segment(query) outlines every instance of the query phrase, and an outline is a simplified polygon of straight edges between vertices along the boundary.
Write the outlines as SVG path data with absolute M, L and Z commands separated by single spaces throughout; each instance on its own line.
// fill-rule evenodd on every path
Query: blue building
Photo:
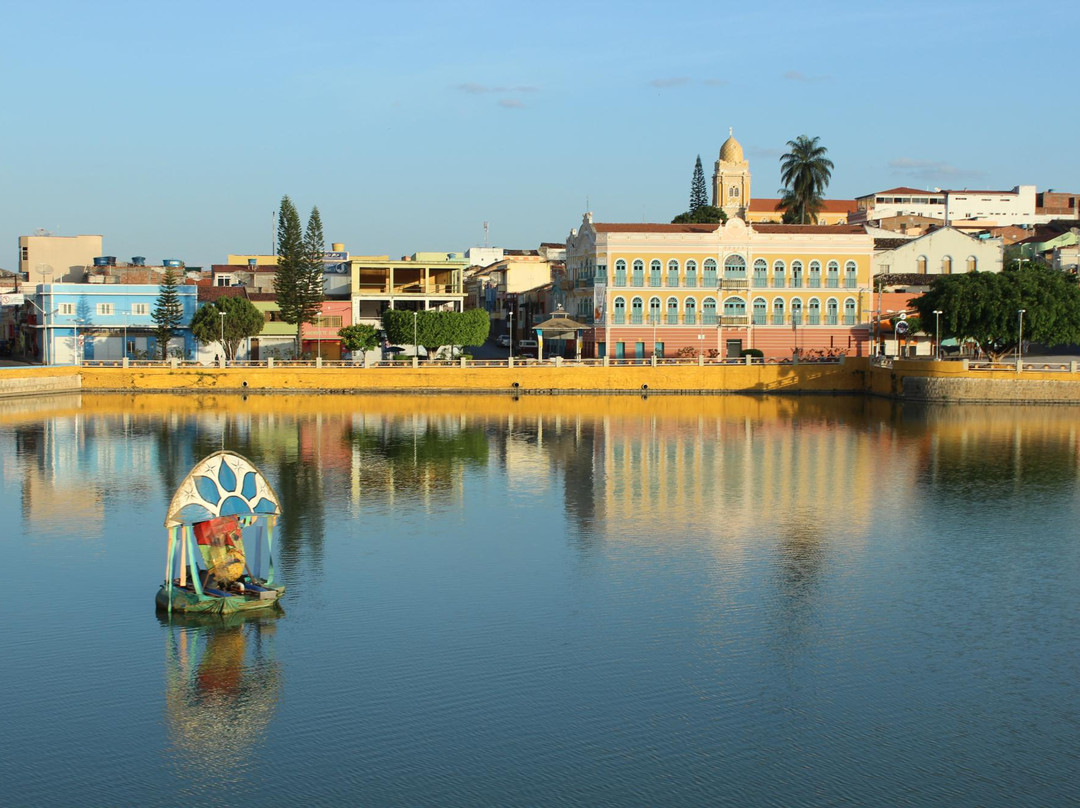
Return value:
M 48 364 L 74 364 L 82 360 L 119 360 L 126 356 L 131 359 L 156 358 L 160 355 L 151 315 L 161 292 L 160 286 L 147 284 L 63 283 L 37 285 L 35 319 L 38 355 Z M 195 359 L 196 344 L 189 325 L 198 306 L 196 286 L 183 284 L 176 287 L 183 310 L 183 319 L 169 344 L 169 353 L 183 359 Z

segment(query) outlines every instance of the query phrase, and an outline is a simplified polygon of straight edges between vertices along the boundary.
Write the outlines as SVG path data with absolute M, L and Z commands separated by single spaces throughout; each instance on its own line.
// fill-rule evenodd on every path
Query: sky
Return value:
M 1080 192 L 1080 92 L 1080 3 L 935 0 L 794 3 L 668 2 L 276 2 L 64 2 L 5 0 L 0 6 L 6 36 L 0 57 L 0 246 L 0 268 L 17 267 L 17 238 L 44 229 L 56 235 L 101 234 L 109 255 L 183 259 L 190 266 L 225 262 L 228 253 L 267 253 L 273 249 L 273 213 L 286 193 L 305 217 L 317 204 L 328 243 L 341 241 L 352 254 L 403 256 L 419 251 L 460 251 L 483 244 L 486 221 L 490 246 L 521 249 L 564 240 L 589 209 L 597 222 L 667 221 L 687 208 L 694 160 L 700 154 L 708 178 L 730 126 L 750 159 L 754 197 L 778 196 L 780 158 L 788 141 L 802 134 L 819 137 L 835 165 L 828 197 L 846 198 L 898 186 L 1007 189 L 1019 184 Z

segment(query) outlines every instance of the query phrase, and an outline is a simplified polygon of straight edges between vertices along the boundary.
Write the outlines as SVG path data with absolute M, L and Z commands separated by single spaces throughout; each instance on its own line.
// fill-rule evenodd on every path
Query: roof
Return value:
M 198 285 L 197 298 L 199 302 L 208 302 L 228 297 L 250 297 L 247 293 L 247 288 L 240 286 L 208 286 Z
M 786 234 L 795 234 L 799 233 L 810 234 L 854 234 L 865 235 L 865 228 L 861 225 L 807 225 L 760 223 L 751 224 L 752 229 L 760 233 Z
M 821 212 L 836 213 L 851 213 L 857 211 L 857 202 L 853 199 L 823 199 L 822 203 Z M 772 212 L 778 210 L 778 206 L 781 201 L 781 198 L 752 198 L 748 209 L 755 212 L 764 211 Z
M 236 264 L 211 264 L 211 270 L 216 273 L 231 272 L 250 272 L 277 273 L 278 266 L 258 264 L 260 265 Z
M 918 189 L 909 187 L 902 186 L 890 189 L 872 192 L 862 196 L 872 196 L 880 194 L 896 194 L 919 195 L 942 194 L 946 192 L 939 190 Z
M 539 250 L 524 249 L 507 249 L 503 251 L 504 256 L 539 256 Z
M 903 246 L 913 240 L 909 238 L 901 238 L 874 238 L 874 246 L 875 250 L 891 250 Z
M 594 223 L 593 228 L 599 233 L 697 233 L 701 234 L 716 233 L 720 226 L 719 224 L 605 223 Z M 794 225 L 767 223 L 754 223 L 747 226 L 759 233 L 784 234 L 865 234 L 863 225 Z

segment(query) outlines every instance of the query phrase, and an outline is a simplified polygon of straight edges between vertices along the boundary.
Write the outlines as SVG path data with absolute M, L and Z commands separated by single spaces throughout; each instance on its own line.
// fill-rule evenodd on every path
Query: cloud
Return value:
M 895 173 L 915 178 L 940 181 L 984 177 L 986 172 L 975 169 L 963 169 L 943 161 L 918 160 L 906 157 L 900 157 L 889 160 L 888 165 Z
M 504 99 L 501 99 L 496 103 L 500 106 L 506 108 L 524 108 L 525 104 L 517 99 L 508 98 Z
M 702 81 L 706 86 L 717 87 L 722 87 L 729 86 L 730 82 L 725 79 L 706 79 Z
M 538 88 L 531 85 L 499 86 L 490 86 L 473 82 L 469 82 L 456 85 L 456 89 L 469 94 L 504 93 L 529 93 L 538 92 Z
M 655 79 L 650 82 L 651 86 L 658 88 L 669 88 L 683 86 L 690 83 L 690 79 L 686 77 L 672 77 L 670 78 L 661 78 Z
M 783 74 L 783 78 L 787 80 L 806 83 L 811 83 L 829 81 L 832 77 L 828 75 L 813 76 L 809 76 L 797 70 L 788 70 Z

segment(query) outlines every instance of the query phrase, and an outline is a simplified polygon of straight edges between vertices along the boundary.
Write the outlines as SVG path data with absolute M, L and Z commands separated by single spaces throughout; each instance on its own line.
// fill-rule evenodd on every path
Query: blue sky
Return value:
M 286 192 L 304 214 L 318 204 L 328 241 L 343 241 L 353 254 L 406 254 L 421 250 L 460 250 L 483 243 L 482 222 L 489 221 L 491 245 L 520 248 L 564 239 L 588 206 L 601 221 L 667 221 L 686 208 L 694 159 L 700 153 L 708 176 L 730 125 L 751 159 L 754 196 L 776 196 L 784 143 L 800 134 L 819 136 L 836 165 L 829 196 L 848 197 L 896 185 L 1005 188 L 1021 183 L 1080 192 L 1080 92 L 1080 4 L 1074 2 L 728 3 L 320 2 L 7 2 L 2 6 L 6 41 L 0 52 L 0 243 L 0 267 L 15 267 L 17 237 L 43 227 L 61 235 L 102 233 L 108 254 L 177 257 L 197 266 L 224 261 L 226 254 L 271 250 L 271 214 Z

